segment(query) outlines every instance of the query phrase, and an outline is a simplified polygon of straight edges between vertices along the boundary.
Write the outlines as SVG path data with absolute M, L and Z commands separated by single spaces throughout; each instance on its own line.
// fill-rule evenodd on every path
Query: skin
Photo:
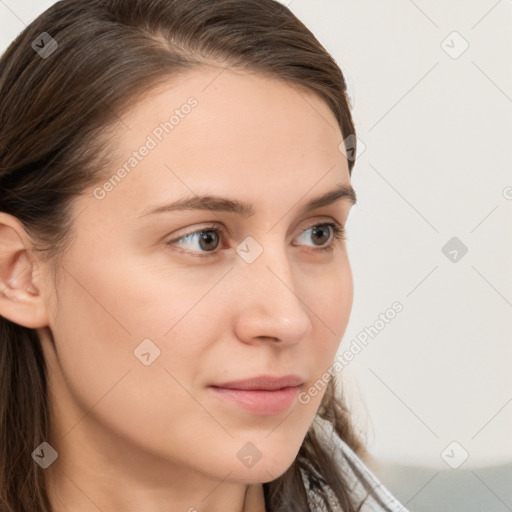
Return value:
M 172 511 L 263 512 L 263 484 L 283 474 L 293 462 L 319 406 L 323 390 L 306 405 L 296 401 L 286 412 L 267 416 L 250 413 L 214 395 L 207 385 L 254 376 L 297 374 L 305 378 L 305 391 L 331 366 L 348 322 L 353 300 L 353 282 L 345 241 L 335 241 L 332 231 L 316 239 L 310 227 L 327 222 L 346 223 L 352 204 L 347 198 L 306 213 L 300 211 L 307 201 L 350 181 L 347 160 L 338 147 L 343 137 L 329 107 L 311 92 L 259 74 L 206 66 L 160 86 L 129 107 L 116 128 L 116 148 L 108 178 L 141 146 L 154 128 L 193 95 L 199 104 L 101 201 L 93 196 L 93 187 L 73 201 L 74 240 L 63 257 L 57 287 L 46 266 L 31 251 L 32 241 L 16 218 L 0 213 L 1 270 L 0 314 L 15 322 L 38 330 L 48 368 L 53 446 L 60 455 L 46 471 L 55 512 Z M 256 214 L 246 218 L 234 213 L 191 210 L 140 216 L 145 209 L 203 192 L 251 203 Z M 210 245 L 216 255 L 202 258 L 180 253 L 180 249 L 211 255 L 196 235 L 186 241 L 174 240 L 212 224 L 225 229 Z M 256 260 L 248 264 L 235 249 L 249 235 L 264 249 Z M 133 352 L 148 337 L 160 350 L 160 356 L 146 367 Z M 236 455 L 250 441 L 263 456 L 253 467 L 245 467 Z M 318 250 L 331 245 L 332 251 Z

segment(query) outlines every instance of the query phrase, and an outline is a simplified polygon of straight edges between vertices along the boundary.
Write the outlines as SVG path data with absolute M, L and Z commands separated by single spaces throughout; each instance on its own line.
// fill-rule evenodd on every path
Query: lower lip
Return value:
M 246 390 L 210 387 L 217 395 L 228 400 L 253 413 L 263 415 L 273 415 L 281 413 L 287 410 L 296 400 L 301 386 L 289 387 L 271 391 L 259 390 Z

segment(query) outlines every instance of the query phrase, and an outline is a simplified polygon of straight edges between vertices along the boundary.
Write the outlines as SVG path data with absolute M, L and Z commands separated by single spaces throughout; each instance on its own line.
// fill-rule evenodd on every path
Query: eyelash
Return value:
M 340 243 L 346 239 L 346 236 L 344 227 L 335 222 L 326 222 L 324 223 L 317 223 L 305 228 L 303 232 L 307 231 L 315 227 L 320 227 L 329 226 L 333 232 L 332 240 L 330 244 L 312 250 L 323 252 L 328 251 L 332 251 L 335 245 Z M 176 239 L 169 241 L 166 245 L 171 245 L 184 239 L 203 232 L 214 232 L 218 235 L 222 235 L 223 229 L 215 225 L 211 225 L 184 235 Z M 202 253 L 198 252 L 180 249 L 178 252 L 201 258 L 208 257 L 214 257 L 218 254 L 219 250 L 203 252 Z

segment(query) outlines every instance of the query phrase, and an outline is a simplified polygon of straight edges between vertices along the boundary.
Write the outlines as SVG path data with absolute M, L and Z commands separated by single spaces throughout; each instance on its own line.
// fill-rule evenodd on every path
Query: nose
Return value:
M 232 278 L 236 280 L 235 292 L 235 329 L 238 339 L 245 343 L 252 344 L 270 341 L 283 346 L 296 344 L 308 336 L 312 328 L 311 315 L 313 314 L 307 307 L 306 285 L 300 286 L 286 255 L 284 247 L 278 247 L 277 242 L 271 246 L 269 242 L 258 258 L 250 264 L 241 259 L 235 267 Z

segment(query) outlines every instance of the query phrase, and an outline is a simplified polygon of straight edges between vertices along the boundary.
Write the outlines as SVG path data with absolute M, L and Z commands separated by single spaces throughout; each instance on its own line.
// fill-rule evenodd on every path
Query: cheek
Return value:
M 335 264 L 328 267 L 314 279 L 305 275 L 302 279 L 304 287 L 301 295 L 309 311 L 311 319 L 314 324 L 314 343 L 310 344 L 311 355 L 318 371 L 325 371 L 330 365 L 334 358 L 345 333 L 351 313 L 353 301 L 353 278 L 349 262 L 345 255 Z
M 190 382 L 201 359 L 201 340 L 206 338 L 199 333 L 205 327 L 194 314 L 194 306 L 207 290 L 189 288 L 179 282 L 165 283 L 151 277 L 151 273 L 134 273 L 125 266 L 113 265 L 88 266 L 78 260 L 74 265 L 64 264 L 69 273 L 65 273 L 58 289 L 56 315 L 51 326 L 59 358 L 49 357 L 61 372 L 72 401 L 78 406 L 72 414 L 69 409 L 65 415 L 68 423 L 64 428 L 70 428 L 87 411 L 94 407 L 90 415 L 103 415 L 102 420 L 134 432 L 134 425 L 141 427 L 149 415 L 159 414 L 164 423 L 172 419 L 171 410 L 185 414 L 191 406 L 191 401 L 184 403 L 186 392 L 180 383 Z M 148 429 L 147 422 L 140 434 Z
M 201 389 L 205 378 L 220 370 L 229 358 L 217 348 L 218 343 L 228 331 L 230 325 L 221 323 L 230 307 L 224 294 L 219 302 L 219 289 L 211 290 L 222 275 L 212 275 L 192 283 L 188 275 L 175 275 L 165 280 L 160 273 L 139 270 L 129 281 L 125 276 L 130 275 L 127 267 L 115 266 L 116 272 L 106 272 L 107 266 L 96 268 L 67 264 L 67 268 L 74 277 L 66 276 L 59 288 L 58 314 L 52 327 L 57 348 L 58 362 L 54 373 L 62 373 L 63 380 L 53 385 L 62 432 L 72 431 L 66 442 L 80 439 L 80 434 L 91 428 L 102 431 L 102 444 L 107 446 L 111 443 L 105 433 L 155 455 L 188 464 L 193 461 L 212 472 L 222 471 L 224 476 L 234 469 L 233 464 L 241 464 L 235 453 L 242 447 L 235 424 L 210 409 Z M 274 439 L 261 444 L 268 454 L 275 452 Z M 274 464 L 282 464 L 284 459 L 277 458 Z M 257 433 L 257 427 L 245 435 Z M 218 456 L 212 456 L 214 445 Z
M 206 325 L 199 322 L 200 307 L 192 308 L 198 297 L 192 296 L 176 302 L 169 301 L 170 293 L 166 290 L 167 302 L 134 286 L 123 289 L 112 277 L 96 275 L 95 281 L 84 279 L 88 284 L 88 293 L 73 279 L 66 280 L 61 289 L 56 322 L 52 329 L 57 347 L 58 365 L 52 373 L 63 377 L 56 377 L 53 393 L 56 431 L 63 433 L 71 431 L 65 443 L 80 442 L 81 438 L 93 430 L 97 436 L 99 447 L 106 458 L 110 445 L 113 451 L 110 455 L 115 458 L 114 445 L 119 448 L 121 441 L 133 448 L 134 453 L 143 453 L 179 462 L 185 466 L 195 460 L 204 467 L 205 462 L 197 452 L 211 455 L 211 447 L 217 443 L 220 449 L 230 438 L 195 398 L 194 383 L 204 370 L 200 367 L 208 352 L 200 345 Z M 224 470 L 226 475 L 233 468 L 223 468 L 212 463 L 210 471 Z M 132 308 L 136 314 L 130 315 Z M 161 335 L 170 330 L 167 336 Z

